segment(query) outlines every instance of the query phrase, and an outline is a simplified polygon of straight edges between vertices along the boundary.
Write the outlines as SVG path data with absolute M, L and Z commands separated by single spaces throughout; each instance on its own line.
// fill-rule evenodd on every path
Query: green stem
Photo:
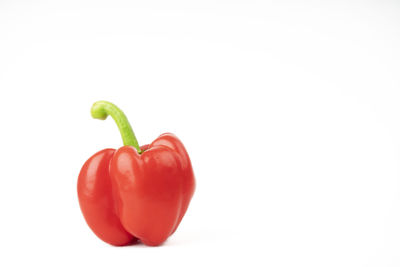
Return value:
M 135 147 L 139 154 L 142 152 L 140 148 L 137 140 L 129 122 L 127 118 L 123 112 L 115 105 L 109 102 L 105 101 L 98 101 L 93 104 L 91 110 L 91 114 L 93 118 L 98 119 L 105 120 L 109 114 L 113 118 L 119 129 L 123 142 L 124 146 L 131 146 Z

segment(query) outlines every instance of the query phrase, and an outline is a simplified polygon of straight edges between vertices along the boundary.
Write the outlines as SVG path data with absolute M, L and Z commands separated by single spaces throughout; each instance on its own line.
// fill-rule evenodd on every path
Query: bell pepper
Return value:
M 112 245 L 119 246 L 127 245 L 137 241 L 138 239 L 146 245 L 155 246 L 162 244 L 167 238 L 175 232 L 187 209 L 195 189 L 195 180 L 189 156 L 183 144 L 174 134 L 168 133 L 162 134 L 151 143 L 140 147 L 129 122 L 123 112 L 112 103 L 104 101 L 98 101 L 91 107 L 91 114 L 93 118 L 104 120 L 109 115 L 114 119 L 120 131 L 124 146 L 118 149 L 105 149 L 96 153 L 85 162 L 79 174 L 77 188 L 80 207 L 84 217 L 91 230 L 102 240 Z

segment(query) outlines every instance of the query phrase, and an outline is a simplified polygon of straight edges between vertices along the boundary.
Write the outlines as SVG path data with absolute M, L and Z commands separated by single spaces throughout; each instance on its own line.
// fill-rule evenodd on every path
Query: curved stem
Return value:
M 140 153 L 142 153 L 137 140 L 129 122 L 127 118 L 123 112 L 115 105 L 109 102 L 105 101 L 98 101 L 93 104 L 91 110 L 91 114 L 93 118 L 98 119 L 105 120 L 109 114 L 113 118 L 119 129 L 123 142 L 124 146 L 132 146 Z

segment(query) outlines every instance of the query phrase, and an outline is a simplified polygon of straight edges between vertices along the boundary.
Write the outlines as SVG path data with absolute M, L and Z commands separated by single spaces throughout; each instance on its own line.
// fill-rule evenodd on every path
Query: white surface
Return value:
M 396 1 L 93 1 L 86 0 L 55 1 L 0 0 L 0 94 L 1 104 L 0 159 L 1 163 L 0 196 L 0 266 L 130 266 L 224 266 L 230 264 L 251 266 L 400 266 L 400 3 Z M 84 161 L 99 149 L 122 145 L 114 122 L 93 120 L 89 113 L 91 103 L 101 99 L 113 101 L 126 112 L 141 144 L 150 142 L 163 132 L 174 132 L 183 140 L 191 156 L 197 180 L 197 191 L 186 216 L 176 234 L 160 247 L 133 246 L 121 248 L 108 246 L 96 238 L 86 225 L 79 209 L 76 191 L 77 176 Z

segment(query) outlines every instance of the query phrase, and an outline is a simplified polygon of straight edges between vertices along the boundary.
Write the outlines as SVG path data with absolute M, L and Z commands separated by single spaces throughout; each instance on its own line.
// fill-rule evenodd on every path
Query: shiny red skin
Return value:
M 109 171 L 109 164 L 115 152 L 115 149 L 105 149 L 98 152 L 86 161 L 82 168 L 78 178 L 78 196 L 81 210 L 87 223 L 92 230 L 99 238 L 108 243 L 117 246 L 127 245 L 136 239 L 124 229 L 119 219 L 111 188 L 111 179 Z
M 195 189 L 195 181 L 190 159 L 182 143 L 175 135 L 168 133 L 160 136 L 150 144 L 142 147 L 143 153 L 139 154 L 134 147 L 124 146 L 117 150 L 108 149 L 98 152 L 85 163 L 78 178 L 78 196 L 82 212 L 88 224 L 95 234 L 104 241 L 113 245 L 126 245 L 139 238 L 144 244 L 154 246 L 162 244 L 169 236 L 175 232 L 187 209 Z

